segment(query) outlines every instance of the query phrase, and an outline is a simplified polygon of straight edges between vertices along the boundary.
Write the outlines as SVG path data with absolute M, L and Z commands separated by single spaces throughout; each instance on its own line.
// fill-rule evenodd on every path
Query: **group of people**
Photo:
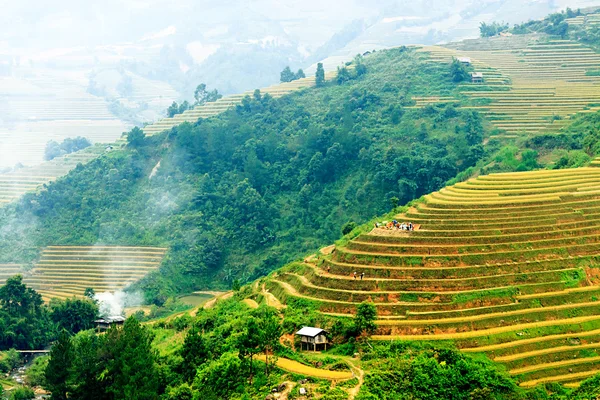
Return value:
M 401 230 L 404 231 L 412 231 L 414 230 L 414 226 L 412 222 L 407 222 L 409 223 L 403 222 L 401 223 L 396 220 L 392 220 L 394 221 L 381 223 L 377 222 L 375 225 L 376 228 L 395 229 Z
M 362 272 L 361 274 L 357 274 L 356 270 L 354 273 L 353 271 L 353 279 L 356 280 L 358 276 L 361 279 L 359 280 L 363 280 L 365 274 Z M 331 269 L 331 267 L 329 266 L 327 266 L 327 273 L 330 273 Z

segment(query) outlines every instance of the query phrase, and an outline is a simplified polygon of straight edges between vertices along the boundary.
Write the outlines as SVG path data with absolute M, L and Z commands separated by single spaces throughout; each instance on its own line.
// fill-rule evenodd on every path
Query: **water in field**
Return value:
M 208 294 L 192 294 L 190 295 L 184 296 L 179 299 L 185 304 L 189 305 L 193 307 L 197 307 L 202 305 L 215 296 Z

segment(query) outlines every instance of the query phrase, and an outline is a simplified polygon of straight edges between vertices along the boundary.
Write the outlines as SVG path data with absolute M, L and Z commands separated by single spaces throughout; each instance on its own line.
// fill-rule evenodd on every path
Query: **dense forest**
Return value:
M 235 278 L 243 282 L 257 278 L 307 252 L 338 239 L 342 226 L 349 221 L 361 223 L 398 205 L 440 188 L 458 173 L 474 165 L 485 155 L 482 143 L 487 127 L 477 112 L 457 109 L 455 104 L 413 108 L 412 96 L 454 91 L 458 84 L 451 66 L 426 62 L 426 56 L 405 47 L 356 58 L 352 69 L 341 68 L 337 81 L 276 100 L 257 91 L 235 108 L 217 117 L 181 125 L 160 135 L 148 138 L 137 128 L 129 133 L 127 149 L 112 152 L 75 170 L 40 193 L 26 195 L 17 205 L 0 209 L 0 261 L 33 263 L 41 246 L 65 244 L 80 245 L 101 244 L 169 246 L 170 251 L 160 272 L 150 276 L 140 284 L 150 299 L 160 305 L 171 293 L 209 287 L 229 287 Z

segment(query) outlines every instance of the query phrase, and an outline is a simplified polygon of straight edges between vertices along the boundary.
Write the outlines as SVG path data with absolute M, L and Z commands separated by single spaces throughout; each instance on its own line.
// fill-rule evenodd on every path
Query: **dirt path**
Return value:
M 280 400 L 287 400 L 289 395 L 291 391 L 296 385 L 296 383 L 295 382 L 287 381 L 281 382 L 286 385 L 286 386 L 285 390 L 279 393 L 277 398 Z
M 331 380 L 345 380 L 353 378 L 353 372 L 343 371 L 332 371 L 311 367 L 292 360 L 279 357 L 276 362 L 277 367 L 287 371 L 302 375 Z M 260 355 L 255 358 L 264 362 L 265 362 L 265 355 Z
M 255 300 L 251 299 L 244 299 L 243 302 L 251 308 L 255 309 L 259 307 L 258 303 Z
M 328 255 L 332 254 L 335 249 L 335 245 L 329 245 L 331 246 L 324 247 L 319 250 L 320 253 L 324 255 Z
M 263 294 L 266 304 L 279 310 L 284 308 L 285 306 L 278 300 L 276 296 L 275 296 L 267 290 L 264 283 L 263 282 L 261 294 L 262 293 Z
M 224 300 L 233 296 L 233 291 L 228 291 L 230 292 L 221 292 L 221 294 L 210 300 L 204 304 L 202 308 L 204 309 L 208 309 L 212 308 L 216 304 L 218 300 Z
M 346 360 L 351 367 L 354 374 L 358 380 L 358 384 L 354 387 L 348 390 L 349 397 L 348 398 L 349 400 L 353 400 L 358 394 L 364 382 L 364 372 L 354 360 L 348 358 Z

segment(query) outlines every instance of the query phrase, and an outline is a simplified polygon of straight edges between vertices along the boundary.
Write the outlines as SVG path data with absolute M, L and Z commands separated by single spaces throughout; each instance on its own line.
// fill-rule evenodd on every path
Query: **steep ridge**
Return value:
M 550 39 L 544 35 L 530 34 L 469 40 L 445 46 L 424 46 L 419 50 L 429 53 L 432 62 L 448 62 L 454 57 L 470 57 L 474 71 L 483 73 L 484 83 L 464 83 L 462 92 L 471 104 L 467 107 L 478 111 L 487 116 L 498 129 L 500 136 L 516 137 L 520 135 L 555 132 L 568 123 L 571 116 L 581 112 L 592 112 L 598 110 L 600 105 L 600 77 L 590 73 L 600 68 L 600 56 L 592 49 L 574 41 Z M 416 98 L 416 106 L 423 106 L 441 101 L 435 98 L 424 99 Z M 451 96 L 446 96 L 441 99 L 445 103 L 459 100 Z
M 292 264 L 271 277 L 265 285 L 282 303 L 291 297 L 300 297 L 313 303 L 321 312 L 337 316 L 350 316 L 361 301 L 374 302 L 378 311 L 377 331 L 374 338 L 380 340 L 450 340 L 465 352 L 485 354 L 503 364 L 523 387 L 548 382 L 558 382 L 574 386 L 600 370 L 600 271 L 596 268 L 600 255 L 600 170 L 592 167 L 575 169 L 493 174 L 470 179 L 430 194 L 395 218 L 399 221 L 413 222 L 415 231 L 403 231 L 383 225 L 337 246 L 331 255 L 320 254 L 314 261 Z

